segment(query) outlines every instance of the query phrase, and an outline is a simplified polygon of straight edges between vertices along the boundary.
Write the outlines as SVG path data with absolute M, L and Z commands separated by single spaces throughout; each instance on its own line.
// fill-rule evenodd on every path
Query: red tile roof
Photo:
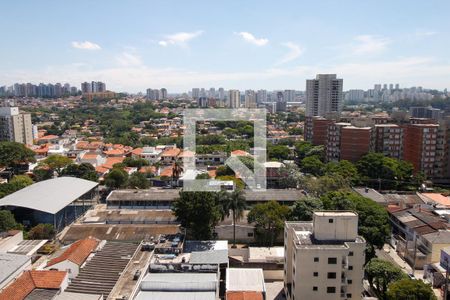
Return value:
M 231 156 L 251 156 L 248 152 L 241 150 L 235 150 L 231 152 Z
M 125 158 L 126 157 L 108 157 L 105 163 L 102 165 L 101 166 L 105 168 L 112 169 L 114 164 L 118 163 L 122 163 Z
M 226 299 L 229 300 L 263 300 L 263 296 L 261 292 L 247 291 L 238 291 L 234 292 L 227 292 Z
M 67 272 L 63 271 L 45 270 L 34 270 L 30 271 L 26 271 L 12 283 L 2 290 L 0 294 L 0 300 L 22 300 L 35 289 L 59 289 L 62 283 L 67 276 Z
M 71 245 L 67 250 L 58 257 L 51 260 L 47 263 L 47 267 L 58 263 L 63 261 L 68 260 L 80 266 L 83 264 L 86 259 L 90 254 L 97 246 L 99 242 L 98 240 L 91 238 L 80 240 Z
M 168 149 L 164 151 L 161 155 L 161 157 L 174 157 L 178 156 L 181 150 L 178 148 L 170 148 L 172 149 Z

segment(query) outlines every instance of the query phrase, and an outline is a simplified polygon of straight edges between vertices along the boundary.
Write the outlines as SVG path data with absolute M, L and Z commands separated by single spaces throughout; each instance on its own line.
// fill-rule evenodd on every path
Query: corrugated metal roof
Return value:
M 213 250 L 211 251 L 206 251 L 192 252 L 190 256 L 189 263 L 194 264 L 224 264 L 228 263 L 228 250 Z
M 162 292 L 144 291 L 140 291 L 134 300 L 146 300 L 150 299 L 155 300 L 168 300 L 166 299 L 175 300 L 216 300 L 215 292 L 177 292 Z
M 52 214 L 56 213 L 77 199 L 97 186 L 99 184 L 92 181 L 71 177 L 61 177 L 43 181 L 33 184 L 5 197 L 0 200 L 0 206 L 15 206 L 28 208 L 45 212 Z
M 226 281 L 226 291 L 248 291 L 265 292 L 264 278 L 262 269 L 238 268 L 227 268 Z

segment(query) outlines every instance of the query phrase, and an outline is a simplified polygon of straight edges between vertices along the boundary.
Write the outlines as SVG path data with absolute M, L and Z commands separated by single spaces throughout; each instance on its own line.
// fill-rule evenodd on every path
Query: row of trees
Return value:
M 382 189 L 409 188 L 413 189 L 425 179 L 422 174 L 414 174 L 414 170 L 412 164 L 402 160 L 386 157 L 381 153 L 376 153 L 372 152 L 365 155 L 357 162 L 354 164 L 348 161 L 342 160 L 338 162 L 325 162 L 325 148 L 322 146 L 314 146 L 308 142 L 300 142 L 295 145 L 299 165 L 302 172 L 308 174 L 318 177 L 339 175 L 348 180 L 349 184 L 356 185 L 366 185 L 376 187 Z
M 25 238 L 34 239 L 51 239 L 54 237 L 55 233 L 54 227 L 50 224 L 39 224 L 33 227 L 28 231 L 26 231 L 22 224 L 16 222 L 14 215 L 10 211 L 6 210 L 0 210 L 0 232 L 3 232 L 15 229 L 20 230 L 24 230 Z
M 352 210 L 357 212 L 359 216 L 359 233 L 367 240 L 367 260 L 375 256 L 375 249 L 382 247 L 389 236 L 390 230 L 387 212 L 380 206 L 372 201 L 349 190 L 340 190 L 342 191 L 329 192 L 318 198 L 309 197 L 298 200 L 292 208 L 278 203 L 275 200 L 253 206 L 247 216 L 247 222 L 255 224 L 257 242 L 268 247 L 274 244 L 282 231 L 286 220 L 299 221 L 310 221 L 314 210 Z M 180 192 L 180 197 L 175 201 L 173 209 L 175 214 L 182 225 L 187 228 L 194 238 L 201 239 L 211 238 L 214 228 L 220 220 L 227 216 L 229 211 L 233 211 L 233 224 L 237 221 L 246 207 L 245 197 L 240 189 L 232 193 L 222 192 L 218 193 L 210 192 Z
M 381 299 L 386 300 L 409 299 L 428 300 L 437 299 L 430 285 L 426 284 L 421 280 L 412 280 L 396 265 L 388 261 L 377 258 L 373 258 L 365 265 L 365 270 L 369 284 Z

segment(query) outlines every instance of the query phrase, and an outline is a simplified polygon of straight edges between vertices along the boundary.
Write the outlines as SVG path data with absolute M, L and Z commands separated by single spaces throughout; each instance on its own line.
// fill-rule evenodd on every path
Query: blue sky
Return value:
M 337 73 L 344 81 L 344 89 L 372 87 L 374 83 L 399 83 L 403 86 L 421 86 L 441 89 L 450 88 L 450 32 L 450 1 L 383 0 L 327 1 L 246 1 L 242 0 L 214 1 L 113 1 L 44 1 L 15 1 L 3 1 L 0 22 L 1 45 L 0 50 L 0 85 L 8 85 L 14 82 L 67 82 L 78 85 L 81 81 L 101 80 L 106 82 L 108 89 L 133 92 L 142 91 L 149 87 L 156 88 L 166 87 L 171 92 L 185 91 L 193 87 L 217 87 L 247 89 L 290 89 L 305 90 L 305 79 L 314 77 L 316 73 Z

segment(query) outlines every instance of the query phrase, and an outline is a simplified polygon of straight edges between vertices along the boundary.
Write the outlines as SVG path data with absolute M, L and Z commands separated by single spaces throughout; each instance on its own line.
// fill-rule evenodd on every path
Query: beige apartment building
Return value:
M 292 300 L 298 300 L 305 299 L 309 300 L 360 299 L 363 289 L 363 267 L 365 260 L 365 240 L 357 234 L 358 228 L 358 214 L 348 211 L 322 211 L 314 213 L 312 222 L 286 222 L 284 234 L 285 259 L 284 274 L 284 286 L 287 299 Z
M 31 115 L 26 113 L 19 113 L 18 107 L 0 107 L 0 141 L 12 141 L 29 145 L 33 145 L 33 132 L 31 119 Z

